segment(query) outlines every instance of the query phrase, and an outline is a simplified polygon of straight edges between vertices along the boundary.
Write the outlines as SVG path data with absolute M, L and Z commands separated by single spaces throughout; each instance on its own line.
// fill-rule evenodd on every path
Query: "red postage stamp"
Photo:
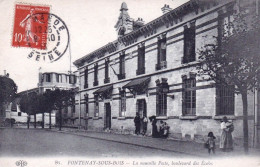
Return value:
M 17 47 L 28 47 L 42 50 L 46 49 L 47 42 L 48 24 L 48 17 L 44 17 L 44 15 L 49 14 L 50 10 L 50 7 L 46 6 L 34 6 L 30 5 L 16 4 L 15 7 L 15 14 L 12 41 L 12 46 Z

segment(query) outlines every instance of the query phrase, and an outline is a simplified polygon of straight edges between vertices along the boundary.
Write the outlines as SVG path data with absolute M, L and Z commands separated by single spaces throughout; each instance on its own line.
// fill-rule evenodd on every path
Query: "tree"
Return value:
M 260 78 L 260 38 L 259 40 L 260 33 L 260 29 L 257 25 L 259 24 L 259 17 L 252 17 L 252 15 L 248 15 L 241 13 L 237 13 L 233 15 L 234 21 L 223 25 L 221 29 L 223 32 L 222 36 L 216 37 L 217 40 L 211 44 L 207 44 L 199 50 L 199 57 L 200 63 L 198 66 L 199 74 L 208 76 L 208 80 L 214 80 L 217 84 L 232 85 L 236 86 L 234 92 L 241 94 L 243 105 L 243 122 L 244 144 L 244 152 L 248 154 L 248 101 L 247 96 L 249 91 L 253 91 L 257 85 Z
M 31 93 L 23 95 L 21 97 L 20 103 L 20 107 L 21 111 L 27 113 L 29 115 L 34 115 L 34 128 L 36 128 L 36 114 L 40 112 L 40 99 L 38 94 L 36 93 Z M 29 120 L 28 122 L 28 128 L 29 126 Z
M 61 130 L 62 124 L 62 109 L 64 109 L 66 107 L 74 105 L 73 103 L 74 103 L 75 91 L 73 90 L 65 90 L 55 89 L 54 91 L 50 91 L 50 96 L 54 98 L 53 109 L 58 110 L 59 122 L 59 130 Z
M 0 112 L 5 112 L 5 108 L 7 104 L 13 101 L 16 96 L 17 90 L 17 86 L 13 80 L 7 76 L 0 76 Z
M 41 107 L 43 115 L 46 111 L 46 113 L 49 113 L 49 129 L 51 129 L 51 115 L 53 108 L 54 110 L 55 95 L 56 94 L 52 93 L 52 91 L 47 91 L 43 93 L 42 98 L 42 100 Z

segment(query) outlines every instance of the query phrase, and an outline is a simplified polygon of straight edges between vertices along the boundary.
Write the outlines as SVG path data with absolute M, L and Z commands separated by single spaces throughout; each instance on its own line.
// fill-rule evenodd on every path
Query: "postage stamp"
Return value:
M 26 5 L 16 4 L 15 7 L 15 14 L 13 32 L 12 42 L 12 46 L 17 47 L 27 47 L 39 49 L 46 49 L 47 38 L 48 28 L 48 17 L 44 17 L 44 14 L 48 14 L 50 11 L 50 7 L 46 6 L 40 6 Z M 39 13 L 41 14 L 36 14 Z
M 61 18 L 54 14 L 50 13 L 50 7 L 44 6 L 25 5 L 21 4 L 16 4 L 15 9 L 15 13 L 12 42 L 12 46 L 17 47 L 25 47 L 32 48 L 32 51 L 28 54 L 27 58 L 32 59 L 36 61 L 51 62 L 57 61 L 59 59 L 64 55 L 68 48 L 69 44 L 69 32 L 67 27 L 65 23 Z

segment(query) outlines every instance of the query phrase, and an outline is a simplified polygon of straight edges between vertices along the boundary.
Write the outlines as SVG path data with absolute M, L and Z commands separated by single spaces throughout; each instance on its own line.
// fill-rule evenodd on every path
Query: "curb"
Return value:
M 46 129 L 46 131 L 49 131 L 59 133 L 70 134 L 78 136 L 90 138 L 95 139 L 107 141 L 118 143 L 131 145 L 141 147 L 152 149 L 156 149 L 157 150 L 171 152 L 176 153 L 183 154 L 194 157 L 199 157 L 204 158 L 209 156 L 207 156 L 199 155 L 185 152 L 181 151 L 175 151 L 170 149 L 158 148 L 150 146 L 140 145 L 142 144 L 137 144 L 126 142 L 124 142 L 116 140 L 107 139 L 96 137 L 80 134 L 77 134 L 74 132 L 63 131 L 49 130 Z M 101 131 L 100 133 L 102 133 Z

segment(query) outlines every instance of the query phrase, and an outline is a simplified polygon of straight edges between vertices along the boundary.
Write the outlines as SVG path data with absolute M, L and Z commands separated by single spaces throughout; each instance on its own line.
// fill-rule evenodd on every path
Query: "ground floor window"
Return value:
M 183 98 L 182 105 L 183 111 L 183 115 L 196 115 L 196 79 L 194 78 L 188 78 L 190 79 L 185 78 L 184 80 L 183 78 L 183 92 L 182 90 Z
M 162 80 L 156 80 L 157 89 L 156 92 L 156 115 L 159 116 L 167 116 L 167 94 L 169 91 L 169 87 L 167 81 L 167 79 L 165 78 L 160 79 Z
M 119 108 L 120 106 L 119 113 L 120 118 L 121 117 L 125 116 L 126 108 L 126 94 L 125 90 L 121 90 L 123 91 L 120 91 L 120 103 Z
M 158 92 L 156 97 L 157 105 L 157 116 L 166 116 L 167 114 L 167 94 L 168 93 Z
M 95 102 L 94 103 L 94 117 L 98 117 L 99 115 L 99 99 L 98 95 L 95 95 L 94 98 Z
M 219 115 L 234 115 L 234 105 L 235 101 L 234 94 L 235 96 L 234 89 L 234 85 L 229 85 L 217 84 L 216 87 L 216 114 Z

